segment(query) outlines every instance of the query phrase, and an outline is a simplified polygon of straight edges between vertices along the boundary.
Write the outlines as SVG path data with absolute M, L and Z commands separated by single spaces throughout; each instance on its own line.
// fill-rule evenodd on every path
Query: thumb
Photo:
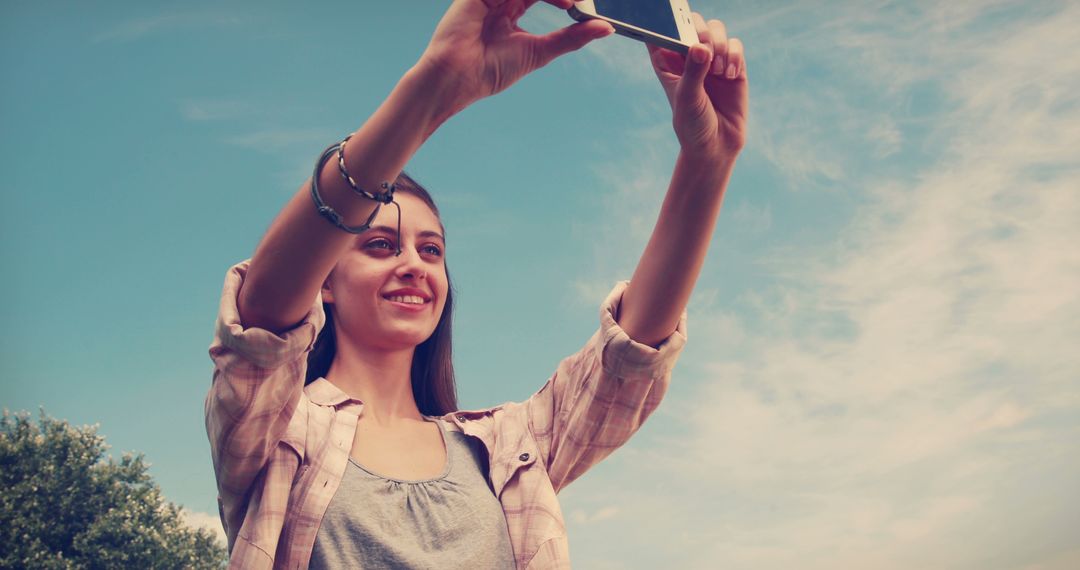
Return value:
M 546 65 L 553 60 L 562 55 L 580 49 L 593 40 L 605 37 L 614 33 L 614 28 L 609 24 L 601 20 L 590 20 L 568 26 L 537 38 L 536 48 L 539 67 Z
M 676 97 L 682 104 L 693 104 L 706 98 L 704 91 L 704 79 L 708 73 L 711 66 L 712 50 L 704 44 L 697 44 L 691 47 L 686 58 L 686 65 L 682 75 L 676 87 Z

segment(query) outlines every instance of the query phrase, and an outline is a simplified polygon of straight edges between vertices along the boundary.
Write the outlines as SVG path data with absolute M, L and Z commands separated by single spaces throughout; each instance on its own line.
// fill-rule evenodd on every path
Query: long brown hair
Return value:
M 452 339 L 453 287 L 447 270 L 447 290 L 444 308 L 438 324 L 430 337 L 415 348 L 411 368 L 411 381 L 414 398 L 421 414 L 432 416 L 439 416 L 458 410 L 455 378 L 452 361 Z M 336 354 L 336 341 L 333 318 L 330 304 L 323 302 L 326 321 L 307 359 L 306 385 L 326 375 Z M 440 218 L 440 213 L 430 193 L 403 171 L 395 181 L 396 191 L 408 193 L 418 197 Z

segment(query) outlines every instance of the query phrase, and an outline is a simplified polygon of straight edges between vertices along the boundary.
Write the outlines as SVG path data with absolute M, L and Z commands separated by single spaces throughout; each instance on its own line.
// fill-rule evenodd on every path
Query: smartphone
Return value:
M 576 0 L 574 6 L 567 11 L 574 20 L 601 19 L 610 23 L 617 33 L 637 40 L 682 53 L 686 55 L 692 45 L 699 43 L 697 34 L 691 16 L 691 11 L 687 0 Z

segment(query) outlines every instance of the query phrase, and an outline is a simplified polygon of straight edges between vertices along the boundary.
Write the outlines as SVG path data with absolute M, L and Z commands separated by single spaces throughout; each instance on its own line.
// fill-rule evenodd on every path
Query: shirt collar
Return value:
M 337 406 L 343 403 L 349 402 L 362 405 L 361 401 L 350 397 L 331 382 L 322 377 L 320 377 L 306 386 L 304 390 L 309 400 L 314 404 L 326 406 Z

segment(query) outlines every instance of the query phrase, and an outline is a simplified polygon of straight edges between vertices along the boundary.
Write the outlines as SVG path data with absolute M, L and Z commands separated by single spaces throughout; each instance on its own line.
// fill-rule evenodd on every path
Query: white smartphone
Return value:
M 568 10 L 569 15 L 576 20 L 601 19 L 610 23 L 617 33 L 644 42 L 675 51 L 686 55 L 692 45 L 699 43 L 687 0 L 576 0 L 575 5 Z

